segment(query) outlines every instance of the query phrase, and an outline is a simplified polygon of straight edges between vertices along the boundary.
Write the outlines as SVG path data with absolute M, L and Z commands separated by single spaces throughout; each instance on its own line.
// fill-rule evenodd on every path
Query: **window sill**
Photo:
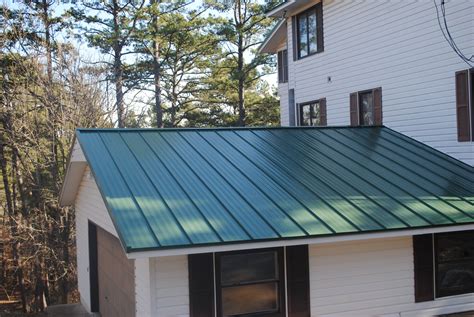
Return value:
M 303 57 L 298 57 L 295 62 L 297 62 L 301 60 L 303 60 L 310 57 L 323 53 L 324 53 L 324 50 L 320 50 L 310 54 Z

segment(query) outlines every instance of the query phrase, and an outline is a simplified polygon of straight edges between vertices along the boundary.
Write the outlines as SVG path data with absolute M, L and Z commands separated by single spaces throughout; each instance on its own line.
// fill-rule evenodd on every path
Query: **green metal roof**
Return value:
M 385 127 L 333 127 L 329 128 L 253 128 L 231 129 L 143 129 L 77 130 L 77 136 L 123 244 L 128 252 L 216 244 L 251 242 L 276 239 L 302 238 L 342 234 L 474 223 L 474 183 L 473 168 L 425 145 Z

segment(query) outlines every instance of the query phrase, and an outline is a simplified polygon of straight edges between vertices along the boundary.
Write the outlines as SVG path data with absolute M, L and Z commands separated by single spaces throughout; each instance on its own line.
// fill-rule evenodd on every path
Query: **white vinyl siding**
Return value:
M 155 316 L 160 317 L 189 317 L 189 293 L 188 270 L 188 263 L 187 256 L 175 256 L 155 258 L 151 258 L 152 294 L 152 303 L 154 303 Z
M 469 164 L 474 165 L 474 144 L 470 142 L 457 142 L 455 91 L 455 72 L 469 67 L 452 51 L 439 29 L 434 2 L 430 0 L 384 1 L 352 1 L 332 0 L 323 2 L 324 36 L 324 52 L 304 59 L 293 61 L 291 17 L 287 22 L 289 73 L 289 89 L 295 88 L 296 103 L 303 103 L 323 96 L 327 98 L 328 125 L 349 125 L 349 93 L 376 87 L 382 87 L 383 95 L 383 124 L 429 145 Z M 474 50 L 474 2 L 470 0 L 460 0 L 446 2 L 449 29 L 461 51 L 471 54 Z M 286 97 L 281 97 L 282 125 L 288 125 L 286 112 L 288 102 Z
M 473 308 L 474 295 L 455 296 L 422 303 L 414 303 L 414 278 L 412 237 L 403 237 L 327 244 L 323 245 L 311 245 L 309 248 L 311 312 L 313 316 L 379 316 L 383 315 L 404 316 L 431 316 L 440 313 L 454 312 Z

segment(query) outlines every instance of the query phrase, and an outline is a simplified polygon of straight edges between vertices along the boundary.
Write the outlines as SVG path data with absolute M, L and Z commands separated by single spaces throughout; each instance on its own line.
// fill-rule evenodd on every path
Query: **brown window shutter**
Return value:
M 285 49 L 282 54 L 283 66 L 283 82 L 288 82 L 288 51 Z
M 320 109 L 321 123 L 322 126 L 327 126 L 327 111 L 326 102 L 326 98 L 323 98 L 319 100 Z
M 278 77 L 278 82 L 280 83 L 284 82 L 283 67 L 283 51 L 278 51 L 277 55 Z
M 298 54 L 297 41 L 298 43 L 297 34 L 297 20 L 296 16 L 293 16 L 292 19 L 292 39 L 293 57 L 293 61 L 296 61 L 298 58 Z
M 374 111 L 374 121 L 375 125 L 379 125 L 379 126 L 383 124 L 383 120 L 382 101 L 382 88 L 380 87 L 378 88 L 373 89 Z
M 433 273 L 434 275 L 433 254 L 433 234 L 426 234 L 424 235 L 417 235 L 413 236 L 414 267 L 415 285 L 415 302 L 429 301 L 434 299 L 434 280 Z
M 350 125 L 353 126 L 358 126 L 359 124 L 359 120 L 358 101 L 358 93 L 351 93 L 350 96 Z
M 471 140 L 471 131 L 469 113 L 469 70 L 461 71 L 455 73 L 456 89 L 456 107 L 457 123 L 458 141 L 462 142 Z
M 190 307 L 190 317 L 213 317 L 215 312 L 214 307 L 214 272 L 213 253 L 208 253 L 206 254 L 197 254 L 188 256 L 189 291 Z
M 288 301 L 288 317 L 310 317 L 310 305 L 309 282 L 309 268 L 308 245 L 302 245 L 300 246 L 292 246 L 286 248 L 287 281 Z
M 318 52 L 320 52 L 324 51 L 324 43 L 323 24 L 323 6 L 321 1 L 318 5 L 317 12 L 317 47 Z

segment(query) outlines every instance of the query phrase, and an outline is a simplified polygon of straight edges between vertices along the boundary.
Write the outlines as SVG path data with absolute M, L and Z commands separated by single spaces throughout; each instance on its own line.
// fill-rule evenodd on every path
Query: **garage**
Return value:
M 122 317 L 135 316 L 134 266 L 134 262 L 126 257 L 122 247 L 118 239 L 106 231 L 91 223 L 89 224 L 90 244 L 90 258 L 91 298 L 92 310 L 100 313 L 102 317 Z

